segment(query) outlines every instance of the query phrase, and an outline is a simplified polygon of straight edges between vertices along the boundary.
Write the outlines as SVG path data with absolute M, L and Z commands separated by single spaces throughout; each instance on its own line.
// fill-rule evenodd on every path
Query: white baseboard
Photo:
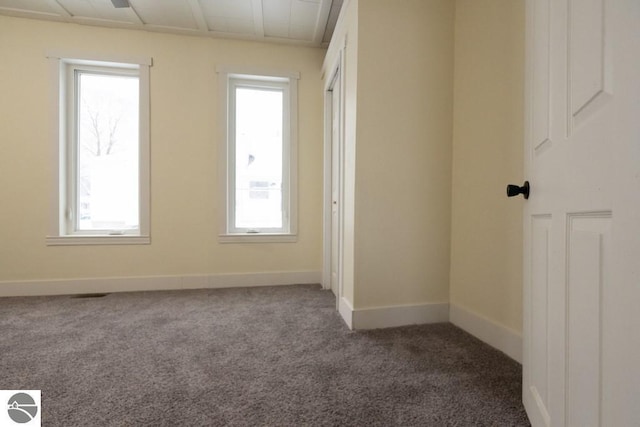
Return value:
M 55 295 L 141 291 L 216 288 L 245 287 L 303 284 L 319 284 L 321 280 L 321 272 L 308 271 L 300 272 L 278 272 L 199 275 L 169 276 L 122 277 L 104 278 L 40 280 L 12 281 L 0 281 L 0 296 L 26 296 Z
M 518 362 L 522 364 L 522 335 L 483 316 L 468 310 L 457 305 L 451 304 L 449 316 L 450 322 L 486 343 L 499 350 Z
M 434 303 L 414 305 L 392 306 L 357 309 L 353 309 L 350 303 L 346 299 L 341 298 L 339 304 L 339 310 L 340 314 L 350 328 L 358 330 L 365 329 L 372 329 L 431 323 L 446 322 L 449 320 L 449 308 L 448 303 Z

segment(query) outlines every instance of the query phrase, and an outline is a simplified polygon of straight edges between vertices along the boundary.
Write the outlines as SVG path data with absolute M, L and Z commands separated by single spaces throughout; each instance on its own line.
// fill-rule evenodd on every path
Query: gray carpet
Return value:
M 42 389 L 42 418 L 44 426 L 224 426 L 516 426 L 529 425 L 521 403 L 521 365 L 448 323 L 359 332 L 349 331 L 336 312 L 333 295 L 317 286 L 288 286 L 260 288 L 124 293 L 98 298 L 46 297 L 0 298 L 0 389 Z

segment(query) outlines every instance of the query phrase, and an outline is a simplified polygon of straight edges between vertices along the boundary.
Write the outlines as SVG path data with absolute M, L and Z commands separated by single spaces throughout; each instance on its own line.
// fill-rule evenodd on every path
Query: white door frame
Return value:
M 338 199 L 339 236 L 338 249 L 339 253 L 338 280 L 338 295 L 336 295 L 336 305 L 342 296 L 342 259 L 343 233 L 342 224 L 343 212 L 342 208 L 343 188 L 343 175 L 344 123 L 344 81 L 343 52 L 342 49 L 337 56 L 336 64 L 329 68 L 328 77 L 325 81 L 324 94 L 324 148 L 323 152 L 324 164 L 323 229 L 323 260 L 322 285 L 324 289 L 331 289 L 332 229 L 332 204 L 333 200 L 332 173 L 334 166 L 332 162 L 332 151 L 333 143 L 332 139 L 333 101 L 334 82 L 338 81 L 340 85 L 339 90 L 340 119 L 339 130 L 340 140 L 338 144 L 340 152 L 338 166 L 339 170 Z

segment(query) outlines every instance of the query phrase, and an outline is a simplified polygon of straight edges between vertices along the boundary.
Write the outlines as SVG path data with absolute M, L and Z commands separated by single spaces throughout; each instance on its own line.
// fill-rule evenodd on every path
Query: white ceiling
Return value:
M 111 0 L 0 0 L 0 15 L 5 15 L 92 25 L 229 38 L 257 40 L 269 42 L 301 44 L 311 46 L 326 46 L 330 40 L 343 0 L 129 0 L 130 7 L 116 8 Z

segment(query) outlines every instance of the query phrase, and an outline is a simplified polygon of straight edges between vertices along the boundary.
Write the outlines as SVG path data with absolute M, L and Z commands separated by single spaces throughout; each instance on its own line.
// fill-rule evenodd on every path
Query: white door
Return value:
M 524 316 L 523 401 L 533 426 L 640 426 L 640 0 L 527 0 L 527 25 L 525 175 L 531 184 L 531 193 L 524 210 Z
M 331 235 L 330 282 L 331 290 L 338 299 L 340 297 L 339 284 L 340 252 L 340 197 L 341 143 L 341 131 L 340 72 L 338 68 L 330 87 L 331 101 Z

